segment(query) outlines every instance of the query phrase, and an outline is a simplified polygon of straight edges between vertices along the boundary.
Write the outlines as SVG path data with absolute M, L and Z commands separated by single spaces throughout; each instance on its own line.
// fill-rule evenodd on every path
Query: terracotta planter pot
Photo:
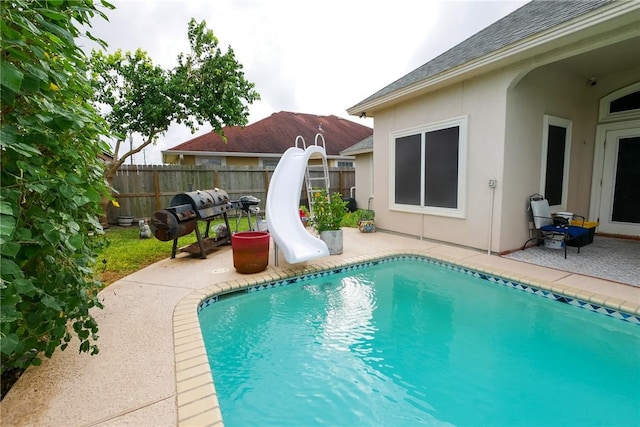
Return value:
M 268 264 L 270 236 L 268 232 L 250 231 L 245 232 L 239 232 L 232 235 L 231 238 L 233 254 L 234 267 L 239 273 L 248 274 L 256 273 L 265 270 Z

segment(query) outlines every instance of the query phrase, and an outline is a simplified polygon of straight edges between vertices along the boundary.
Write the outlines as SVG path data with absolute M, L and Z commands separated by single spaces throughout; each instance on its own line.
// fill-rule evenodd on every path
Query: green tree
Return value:
M 236 59 L 233 51 L 230 47 L 223 53 L 213 32 L 206 27 L 205 21 L 198 23 L 192 18 L 188 25 L 188 38 L 191 50 L 189 54 L 178 54 L 178 64 L 174 69 L 167 70 L 153 64 L 147 53 L 141 50 L 123 53 L 121 49 L 109 55 L 101 51 L 92 51 L 93 81 L 97 96 L 96 101 L 106 107 L 104 116 L 116 138 L 113 163 L 109 165 L 106 176 L 110 183 L 117 170 L 129 157 L 155 142 L 159 136 L 165 133 L 173 122 L 184 124 L 193 132 L 205 123 L 209 123 L 215 131 L 221 133 L 223 126 L 246 125 L 249 112 L 248 105 L 259 99 L 259 95 L 254 89 L 254 84 L 246 80 L 241 65 Z M 120 155 L 119 151 L 128 136 L 133 133 L 142 135 L 142 143 Z
M 90 237 L 101 230 L 96 217 L 101 213 L 101 199 L 108 192 L 104 180 L 104 168 L 98 157 L 109 147 L 99 141 L 108 134 L 104 121 L 88 101 L 94 97 L 88 76 L 87 58 L 76 44 L 76 39 L 86 37 L 105 45 L 85 30 L 94 16 L 106 17 L 91 0 L 3 0 L 1 6 L 0 85 L 1 89 L 0 144 L 1 165 L 0 178 L 0 347 L 2 371 L 40 363 L 42 355 L 50 357 L 57 348 L 65 349 L 75 334 L 79 339 L 81 352 L 97 353 L 97 325 L 89 310 L 101 306 L 97 293 L 101 284 L 94 280 L 97 239 Z M 109 3 L 100 0 L 101 7 L 113 9 Z

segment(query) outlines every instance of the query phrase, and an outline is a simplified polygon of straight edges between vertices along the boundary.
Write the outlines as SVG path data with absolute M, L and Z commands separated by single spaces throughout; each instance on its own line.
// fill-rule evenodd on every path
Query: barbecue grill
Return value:
M 178 238 L 189 234 L 195 230 L 198 242 L 180 249 L 182 251 L 200 255 L 201 258 L 206 258 L 206 253 L 215 247 L 225 244 L 230 244 L 230 234 L 213 238 L 209 238 L 210 222 L 218 216 L 223 216 L 227 230 L 230 230 L 227 212 L 234 208 L 230 201 L 227 193 L 223 190 L 215 188 L 208 190 L 202 190 L 179 193 L 172 198 L 169 207 L 155 212 L 152 218 L 151 225 L 152 232 L 157 239 L 163 241 L 173 240 L 173 245 L 171 258 L 175 258 L 177 250 L 177 242 Z M 206 229 L 203 237 L 197 225 L 198 221 L 207 221 Z
M 236 219 L 236 231 L 238 231 L 238 223 L 241 218 L 243 212 L 247 217 L 249 230 L 253 232 L 253 228 L 251 220 L 251 215 L 253 214 L 257 216 L 260 210 L 258 205 L 261 200 L 253 196 L 246 195 L 248 196 L 241 196 L 238 201 L 232 202 L 234 209 L 240 209 L 240 215 Z
M 240 217 L 243 211 L 248 217 L 250 230 L 252 230 L 251 215 L 259 212 L 259 199 L 253 196 L 242 196 L 236 201 L 230 201 L 228 194 L 223 190 L 216 188 L 215 189 L 194 191 L 179 193 L 172 198 L 169 207 L 156 211 L 151 220 L 151 229 L 155 237 L 161 241 L 168 241 L 173 240 L 173 245 L 171 258 L 175 258 L 177 250 L 177 238 L 190 234 L 195 230 L 197 237 L 196 243 L 180 248 L 181 252 L 188 252 L 194 254 L 199 254 L 201 258 L 206 258 L 206 253 L 218 246 L 231 243 L 231 231 L 228 218 L 228 211 L 241 209 Z M 217 233 L 215 238 L 209 238 L 210 222 L 220 216 L 224 218 L 227 233 Z M 206 221 L 207 225 L 203 237 L 197 225 L 199 221 Z

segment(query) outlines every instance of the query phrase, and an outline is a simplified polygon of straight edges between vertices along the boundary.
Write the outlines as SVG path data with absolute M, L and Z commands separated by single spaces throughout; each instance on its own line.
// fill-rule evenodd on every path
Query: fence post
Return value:
M 155 199 L 156 210 L 162 209 L 162 208 L 160 200 L 159 177 L 158 169 L 154 169 L 153 174 L 154 187 Z
M 114 186 L 119 192 L 117 199 L 122 205 L 120 212 L 126 211 L 136 218 L 143 218 L 150 217 L 154 211 L 167 207 L 170 199 L 177 192 L 184 191 L 188 183 L 193 183 L 193 190 L 206 190 L 210 187 L 212 177 L 214 186 L 230 192 L 252 194 L 256 193 L 267 194 L 274 168 L 261 168 L 233 167 L 216 168 L 206 167 L 190 167 L 182 165 L 159 165 L 137 166 L 138 174 L 128 174 L 135 166 L 123 165 L 117 172 L 114 178 Z M 355 171 L 348 170 L 342 172 L 340 176 L 340 187 L 345 186 L 347 182 L 352 182 Z M 337 168 L 330 168 L 332 186 L 331 190 L 336 191 L 343 190 L 335 187 Z M 108 223 L 115 223 L 115 217 L 118 213 L 110 208 L 108 212 Z M 306 192 L 303 185 L 300 196 L 301 201 L 306 200 Z M 235 182 L 242 183 L 242 188 L 236 188 Z M 203 173 L 207 174 L 205 180 L 203 176 Z

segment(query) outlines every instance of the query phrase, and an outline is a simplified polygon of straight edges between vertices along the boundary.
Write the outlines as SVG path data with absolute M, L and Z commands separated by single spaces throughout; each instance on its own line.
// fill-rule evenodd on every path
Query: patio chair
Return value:
M 526 249 L 528 243 L 536 239 L 539 244 L 547 239 L 551 239 L 556 241 L 560 241 L 564 251 L 564 258 L 567 259 L 567 246 L 577 247 L 580 254 L 580 247 L 589 243 L 587 237 L 590 230 L 584 227 L 585 217 L 578 215 L 574 215 L 570 218 L 551 214 L 549 204 L 547 200 L 539 194 L 530 196 L 530 208 L 534 226 L 537 235 L 524 243 L 522 250 Z M 581 226 L 570 224 L 576 219 L 581 222 Z

